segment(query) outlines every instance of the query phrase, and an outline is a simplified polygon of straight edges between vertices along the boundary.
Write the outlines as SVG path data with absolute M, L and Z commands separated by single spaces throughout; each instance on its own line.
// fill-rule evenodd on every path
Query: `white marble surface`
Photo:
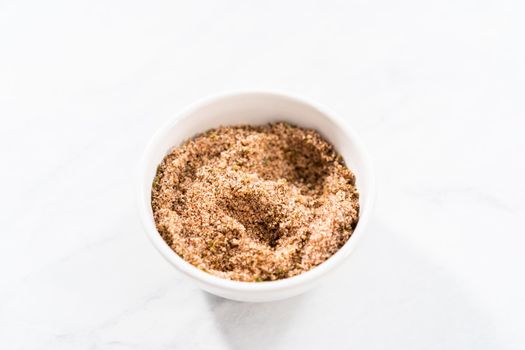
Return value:
M 525 164 L 525 92 L 524 3 L 519 1 L 256 1 L 6 1 L 0 2 L 0 275 L 0 349 L 227 349 L 525 349 Z M 174 113 L 195 100 L 212 93 L 243 88 L 283 90 L 309 97 L 345 116 L 363 137 L 376 165 L 378 185 L 377 205 L 371 226 L 352 258 L 325 284 L 301 297 L 270 304 L 241 304 L 206 295 L 170 267 L 146 241 L 134 207 L 134 171 L 142 151 L 152 133 Z

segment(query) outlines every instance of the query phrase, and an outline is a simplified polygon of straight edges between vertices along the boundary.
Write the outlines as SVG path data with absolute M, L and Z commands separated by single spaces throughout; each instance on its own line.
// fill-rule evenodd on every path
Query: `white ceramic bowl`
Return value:
M 146 150 L 141 163 L 138 190 L 138 201 L 140 214 L 148 237 L 155 247 L 168 262 L 199 285 L 203 289 L 213 294 L 226 298 L 241 301 L 257 302 L 278 300 L 300 294 L 311 288 L 350 255 L 366 227 L 371 212 L 374 195 L 374 184 L 372 171 L 365 151 L 356 134 L 345 121 L 324 110 L 301 99 L 282 94 L 261 92 L 247 92 L 216 96 L 197 103 L 176 116 L 154 136 Z M 166 244 L 157 231 L 154 222 L 150 203 L 152 182 L 155 176 L 157 167 L 169 150 L 198 133 L 220 126 L 244 124 L 257 125 L 276 121 L 285 121 L 306 128 L 314 128 L 326 139 L 334 145 L 356 177 L 356 186 L 360 194 L 360 218 L 352 236 L 339 251 L 322 264 L 300 275 L 278 281 L 260 282 L 241 282 L 219 278 L 198 269 L 181 258 Z

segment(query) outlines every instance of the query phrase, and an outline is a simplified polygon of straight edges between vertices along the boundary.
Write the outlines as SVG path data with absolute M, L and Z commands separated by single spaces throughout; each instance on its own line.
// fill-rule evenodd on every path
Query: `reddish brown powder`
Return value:
M 358 220 L 359 205 L 354 176 L 334 149 L 315 130 L 307 130 L 284 123 L 276 123 L 263 126 L 245 126 L 223 127 L 203 133 L 175 148 L 167 155 L 159 166 L 152 190 L 152 206 L 157 229 L 164 239 L 177 254 L 195 266 L 216 276 L 241 281 L 265 281 L 290 277 L 306 271 L 328 259 L 349 239 Z

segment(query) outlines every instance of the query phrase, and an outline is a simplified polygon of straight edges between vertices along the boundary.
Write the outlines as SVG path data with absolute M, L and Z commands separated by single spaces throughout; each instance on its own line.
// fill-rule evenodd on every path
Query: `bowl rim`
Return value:
M 303 97 L 286 92 L 262 90 L 244 90 L 219 93 L 198 100 L 174 115 L 153 135 L 143 153 L 139 164 L 138 175 L 137 198 L 139 214 L 147 236 L 152 244 L 163 257 L 185 275 L 196 280 L 202 284 L 211 288 L 239 292 L 254 293 L 290 289 L 313 282 L 338 266 L 350 255 L 368 224 L 375 199 L 375 180 L 370 158 L 360 138 L 347 122 L 332 111 Z M 169 131 L 201 108 L 224 99 L 249 96 L 274 97 L 305 105 L 317 110 L 341 129 L 348 138 L 352 140 L 355 150 L 361 156 L 364 173 L 367 177 L 368 193 L 365 199 L 367 205 L 360 204 L 360 212 L 358 224 L 348 241 L 335 253 L 325 261 L 312 269 L 292 277 L 273 281 L 251 282 L 238 281 L 222 278 L 201 270 L 183 259 L 167 245 L 158 232 L 154 223 L 148 212 L 150 205 L 144 195 L 148 181 L 147 170 L 148 161 L 157 143 L 167 135 Z

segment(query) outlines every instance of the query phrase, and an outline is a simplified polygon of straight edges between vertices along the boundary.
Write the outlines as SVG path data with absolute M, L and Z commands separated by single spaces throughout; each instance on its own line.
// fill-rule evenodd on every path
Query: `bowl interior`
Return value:
M 157 169 L 163 158 L 171 149 L 197 134 L 219 126 L 248 124 L 257 125 L 279 121 L 283 121 L 303 127 L 315 129 L 334 146 L 344 159 L 347 165 L 356 174 L 356 185 L 360 195 L 360 219 L 352 237 L 349 242 L 353 242 L 367 218 L 372 196 L 372 178 L 364 151 L 356 136 L 345 122 L 330 114 L 325 113 L 318 108 L 298 99 L 272 93 L 245 93 L 218 97 L 195 105 L 184 112 L 156 134 L 146 151 L 141 169 L 140 208 L 148 233 L 154 244 L 168 260 L 202 282 L 223 287 L 237 286 L 246 282 L 224 280 L 200 271 L 178 257 L 162 240 L 155 229 L 151 204 L 151 185 Z M 320 266 L 327 269 L 336 262 L 331 260 L 337 255 L 347 255 L 349 246 L 348 242 L 336 254 L 319 266 L 298 276 L 274 282 L 251 284 L 245 288 L 260 288 L 265 285 L 289 283 L 291 279 L 299 280 L 308 275 L 316 275 L 311 271 L 318 270 Z

